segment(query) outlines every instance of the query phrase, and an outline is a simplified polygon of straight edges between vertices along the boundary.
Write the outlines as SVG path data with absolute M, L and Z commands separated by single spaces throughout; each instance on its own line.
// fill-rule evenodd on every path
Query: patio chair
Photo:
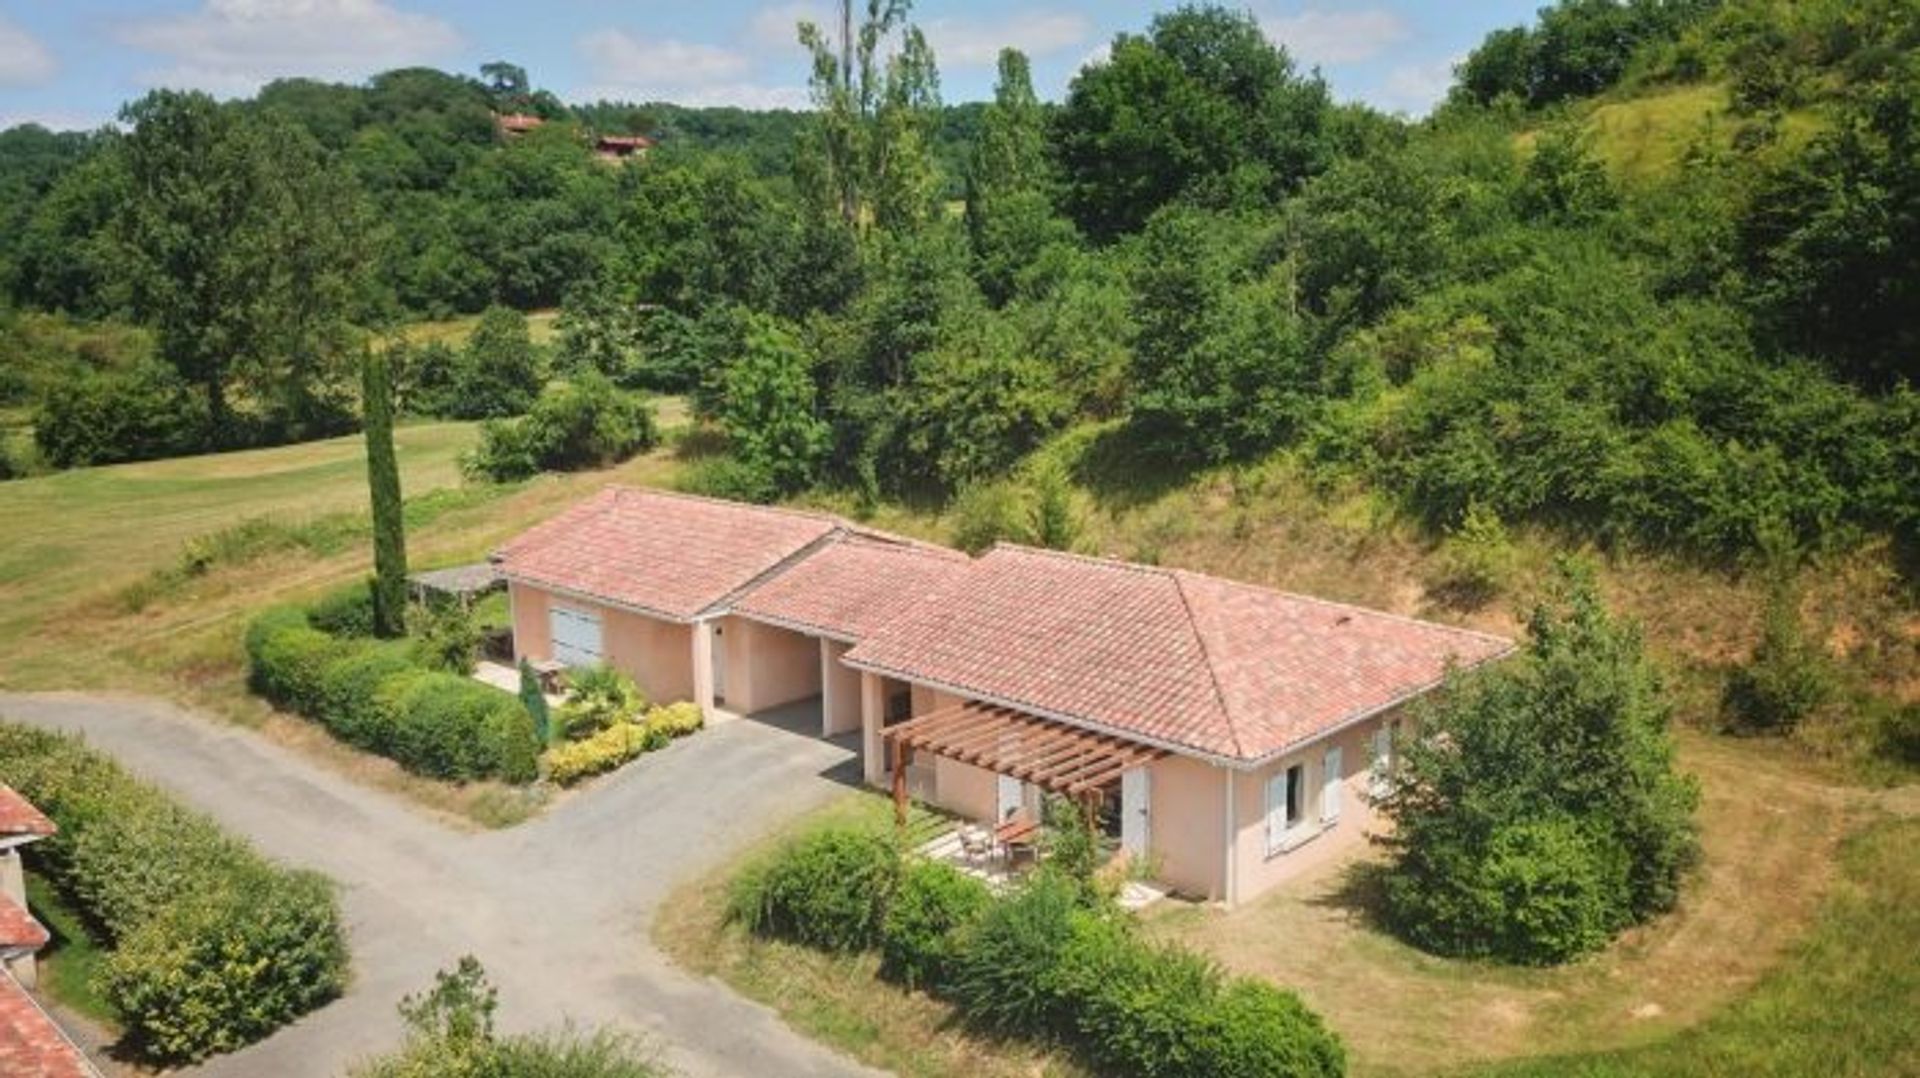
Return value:
M 992 852 L 992 841 L 990 836 L 979 829 L 971 826 L 960 828 L 959 839 L 964 858 L 969 864 L 976 865 L 988 859 Z

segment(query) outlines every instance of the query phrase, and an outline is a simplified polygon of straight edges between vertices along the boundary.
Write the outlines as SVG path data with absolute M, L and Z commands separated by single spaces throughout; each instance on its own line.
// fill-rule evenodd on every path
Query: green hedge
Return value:
M 250 626 L 245 639 L 253 688 L 273 703 L 319 722 L 347 744 L 392 758 L 410 771 L 438 778 L 461 780 L 495 777 L 515 784 L 535 779 L 540 748 L 532 718 L 516 696 L 459 675 L 426 670 L 407 642 L 335 637 L 312 627 L 304 613 L 293 607 L 265 612 Z
M 0 760 L 6 760 L 6 781 L 55 820 L 61 830 L 28 851 L 37 868 L 81 907 L 112 948 L 96 986 L 124 1019 L 132 1045 L 155 1062 L 189 1062 L 251 1043 L 338 994 L 346 981 L 347 954 L 341 918 L 330 884 L 317 874 L 277 867 L 194 811 L 188 810 L 72 737 L 0 723 Z
M 1226 977 L 1213 962 L 1192 952 L 1146 943 L 1124 913 L 1059 872 L 1044 868 L 1010 896 L 993 898 L 981 883 L 944 864 L 916 860 L 903 864 L 893 843 L 868 831 L 828 829 L 804 836 L 736 879 L 731 913 L 751 931 L 838 951 L 879 948 L 883 974 L 951 999 L 970 1022 L 997 1035 L 1028 1037 L 1069 1046 L 1095 1074 L 1209 1078 L 1334 1078 L 1346 1070 L 1342 1043 L 1293 994 L 1257 980 Z

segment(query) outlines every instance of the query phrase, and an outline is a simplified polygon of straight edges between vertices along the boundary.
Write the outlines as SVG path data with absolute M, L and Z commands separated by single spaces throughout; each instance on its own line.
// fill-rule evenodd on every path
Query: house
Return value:
M 594 139 L 594 152 L 599 159 L 610 162 L 619 162 L 644 155 L 654 144 L 652 140 L 644 136 L 626 136 L 600 135 Z
M 516 138 L 544 125 L 545 120 L 538 116 L 529 114 L 513 113 L 495 116 L 496 128 L 502 138 Z
M 864 765 L 868 781 L 983 821 L 1035 810 L 1044 793 L 1091 801 L 1121 848 L 1174 890 L 1235 905 L 1364 835 L 1372 821 L 1368 793 L 1392 760 L 1393 732 L 1405 703 L 1440 684 L 1450 666 L 1483 663 L 1511 650 L 1503 638 L 1177 570 L 1001 544 L 973 562 L 935 599 L 893 622 L 843 657 L 862 677 Z
M 36 953 L 51 940 L 48 931 L 28 913 L 20 851 L 23 846 L 55 834 L 55 824 L 11 788 L 0 784 L 0 1074 L 25 1078 L 99 1078 L 99 1072 L 43 1009 L 30 991 L 37 983 Z
M 965 565 L 965 556 L 855 526 L 830 515 L 614 486 L 509 542 L 492 560 L 508 587 L 516 659 L 554 660 L 573 666 L 605 662 L 629 674 L 652 700 L 694 700 L 711 716 L 759 713 L 824 695 L 822 733 L 850 732 L 859 726 L 854 681 L 838 659 L 885 615 L 911 604 L 938 579 L 940 568 Z
M 656 699 L 694 699 L 713 717 L 815 705 L 823 737 L 857 733 L 866 781 L 981 822 L 1035 814 L 1048 794 L 1086 803 L 1119 848 L 1174 890 L 1234 904 L 1359 840 L 1373 822 L 1369 795 L 1390 767 L 1405 704 L 1440 684 L 1450 667 L 1490 662 L 1512 648 L 1498 637 L 1193 573 L 1003 544 L 978 558 L 862 528 L 834 516 L 613 487 L 515 539 L 495 556 L 512 601 L 516 657 L 619 666 Z

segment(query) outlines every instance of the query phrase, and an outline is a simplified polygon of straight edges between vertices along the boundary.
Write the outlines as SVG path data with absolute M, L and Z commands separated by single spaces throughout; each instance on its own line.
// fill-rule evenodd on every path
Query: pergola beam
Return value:
M 965 700 L 882 730 L 882 738 L 894 746 L 893 788 L 897 821 L 905 821 L 906 770 L 918 750 L 1035 784 L 1051 792 L 1089 805 L 1125 771 L 1168 755 L 1165 750 L 996 705 Z

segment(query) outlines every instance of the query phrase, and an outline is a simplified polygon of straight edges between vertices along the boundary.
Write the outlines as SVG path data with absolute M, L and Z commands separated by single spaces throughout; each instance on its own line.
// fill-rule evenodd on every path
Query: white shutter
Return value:
M 1286 828 L 1285 819 L 1287 772 L 1283 769 L 1268 779 L 1266 783 L 1266 853 L 1270 856 L 1281 851 Z
M 1372 759 L 1370 765 L 1370 795 L 1377 800 L 1385 797 L 1389 791 L 1392 768 L 1392 731 L 1384 724 L 1372 734 Z
M 1324 757 L 1324 770 L 1321 815 L 1323 822 L 1332 823 L 1339 820 L 1343 782 L 1342 750 L 1338 745 L 1327 750 Z

